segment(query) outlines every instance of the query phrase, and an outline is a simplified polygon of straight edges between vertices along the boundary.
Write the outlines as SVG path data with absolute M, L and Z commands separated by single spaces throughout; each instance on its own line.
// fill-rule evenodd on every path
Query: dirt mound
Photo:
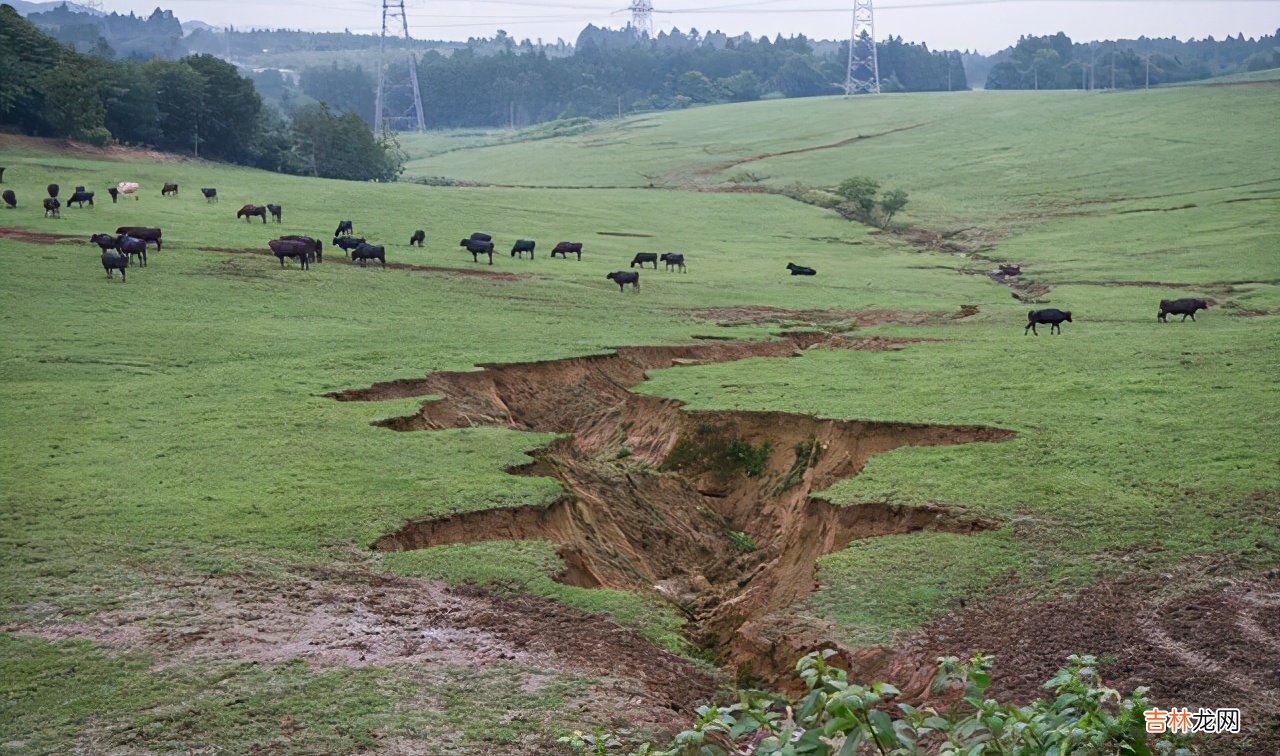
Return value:
M 18 148 L 23 149 L 36 148 L 61 154 L 96 157 L 117 160 L 144 160 L 150 162 L 192 162 L 190 157 L 160 151 L 115 145 L 110 145 L 101 147 L 68 139 L 57 139 L 41 138 L 10 134 L 0 134 L 0 149 Z
M 933 622 L 889 649 L 869 649 L 852 659 L 856 673 L 865 679 L 903 680 L 905 696 L 920 698 L 933 673 L 935 657 L 946 655 L 965 656 L 980 650 L 996 654 L 991 694 L 1025 703 L 1043 694 L 1040 684 L 1054 673 L 1072 652 L 1098 655 L 1107 684 L 1128 691 L 1140 685 L 1150 686 L 1153 701 L 1160 706 L 1240 708 L 1244 734 L 1222 739 L 1211 753 L 1280 753 L 1280 615 L 1280 570 L 1246 579 L 1214 577 L 1211 570 L 1186 568 L 1159 575 L 1140 575 L 1105 581 L 1078 593 L 1061 595 L 1043 602 L 1030 590 L 1016 590 L 995 601 L 983 602 Z
M 0 630 L 54 639 L 86 638 L 120 648 L 159 652 L 162 665 L 181 660 L 234 660 L 271 663 L 302 657 L 315 669 L 337 666 L 403 665 L 416 669 L 452 667 L 479 668 L 504 660 L 538 668 L 571 672 L 599 679 L 589 687 L 594 693 L 624 684 L 631 693 L 611 711 L 603 711 L 593 692 L 587 702 L 589 715 L 603 720 L 618 715 L 633 724 L 673 728 L 683 726 L 695 705 L 710 698 L 719 687 L 716 678 L 687 660 L 657 649 L 644 637 L 609 620 L 534 596 L 505 597 L 474 588 L 453 589 L 432 581 L 382 576 L 360 571 L 309 570 L 284 578 L 269 574 L 216 576 L 196 582 L 161 581 L 160 588 L 123 610 L 103 612 L 78 624 L 10 625 Z
M 509 472 L 556 478 L 567 493 L 549 507 L 483 511 L 412 523 L 374 543 L 377 549 L 402 550 L 459 542 L 538 538 L 556 543 L 567 568 L 561 579 L 574 585 L 658 592 L 693 620 L 695 640 L 716 650 L 745 677 L 785 680 L 795 659 L 791 651 L 761 653 L 762 645 L 776 650 L 778 642 L 762 640 L 760 620 L 815 589 L 815 559 L 856 539 L 926 529 L 966 532 L 996 526 L 947 506 L 907 507 L 884 503 L 839 507 L 811 495 L 861 471 L 870 456 L 907 445 L 939 445 L 1008 439 L 1012 434 L 995 428 L 830 420 L 777 412 L 685 411 L 678 401 L 629 392 L 653 368 L 767 356 L 792 356 L 813 345 L 857 346 L 856 341 L 807 332 L 774 342 L 724 342 L 686 346 L 623 348 L 612 354 L 542 362 L 490 365 L 477 372 L 444 372 L 333 395 L 340 400 L 373 400 L 437 394 L 445 398 L 427 402 L 413 415 L 378 422 L 382 426 L 404 432 L 489 425 L 570 435 L 532 452 L 533 461 Z
M 938 312 L 904 311 L 885 309 L 847 310 L 792 310 L 778 307 L 748 306 L 706 308 L 687 311 L 695 317 L 715 322 L 722 327 L 763 324 L 791 324 L 800 323 L 815 325 L 848 324 L 861 327 L 889 324 L 918 325 L 935 325 L 966 318 L 979 313 L 977 305 L 964 305 L 955 313 Z
M 27 243 L 48 244 L 83 242 L 87 244 L 88 236 L 68 236 L 63 234 L 7 228 L 0 228 L 0 238 L 10 239 Z

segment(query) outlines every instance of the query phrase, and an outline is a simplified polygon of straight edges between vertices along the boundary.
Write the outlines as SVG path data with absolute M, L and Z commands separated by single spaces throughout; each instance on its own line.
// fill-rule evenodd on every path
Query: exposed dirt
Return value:
M 980 312 L 977 305 L 962 305 L 959 311 L 952 313 L 940 312 L 904 311 L 885 309 L 847 310 L 795 310 L 766 306 L 745 306 L 696 309 L 688 312 L 697 318 L 712 321 L 723 327 L 763 324 L 789 324 L 802 323 L 812 325 L 846 324 L 863 327 L 887 324 L 920 325 L 937 325 L 970 317 Z
M 678 401 L 629 392 L 650 370 L 680 365 L 796 355 L 815 345 L 860 348 L 862 340 L 800 332 L 772 342 L 723 342 L 671 347 L 629 347 L 612 354 L 550 361 L 486 366 L 478 372 L 436 372 L 423 379 L 395 381 L 332 395 L 341 400 L 375 400 L 441 394 L 414 414 L 376 423 L 401 432 L 490 425 L 570 435 L 530 453 L 534 461 L 509 472 L 556 478 L 567 492 L 550 507 L 484 511 L 410 523 L 373 544 L 377 549 L 398 550 L 483 540 L 542 538 L 556 543 L 567 568 L 561 579 L 574 585 L 658 592 L 692 619 L 694 640 L 714 649 L 743 676 L 785 681 L 798 649 L 776 638 L 766 640 L 758 621 L 815 589 L 815 559 L 856 539 L 925 529 L 967 532 L 996 526 L 947 506 L 908 507 L 882 503 L 838 508 L 812 494 L 861 471 L 870 456 L 906 445 L 942 445 L 1007 439 L 1013 434 L 996 428 L 830 420 L 776 412 L 686 411 Z M 864 344 L 875 348 L 891 340 L 879 339 Z
M 9 134 L 0 134 L 0 149 L 17 148 L 36 148 L 61 154 L 90 156 L 116 160 L 120 160 L 176 163 L 192 161 L 189 157 L 166 152 L 114 145 L 100 147 L 67 139 L 48 139 Z
M 485 278 L 490 280 L 515 281 L 530 278 L 529 274 L 476 269 L 455 268 L 394 262 L 389 262 L 384 266 L 389 269 L 436 273 Z M 244 248 L 210 247 L 197 247 L 199 251 L 236 254 L 246 254 L 275 257 L 271 251 L 258 249 Z M 326 249 L 326 259 L 322 264 L 335 263 L 349 265 L 357 265 L 345 256 L 335 247 L 331 255 Z M 362 267 L 382 268 L 381 263 L 371 263 Z
M 1118 214 L 1129 214 L 1155 212 L 1170 212 L 1187 209 L 1194 209 L 1199 205 L 1192 203 L 1179 206 L 1166 208 L 1144 208 L 1124 210 L 1118 211 Z
M 266 574 L 217 576 L 196 582 L 161 581 L 158 590 L 131 596 L 129 608 L 99 613 L 89 620 L 73 624 L 37 623 L 0 627 L 0 632 L 28 634 L 50 639 L 83 638 L 124 650 L 138 650 L 157 654 L 162 665 L 194 661 L 231 660 L 270 663 L 303 657 L 313 667 L 399 665 L 412 669 L 440 669 L 448 666 L 477 669 L 505 660 L 532 667 L 599 678 L 585 701 L 588 718 L 624 717 L 630 725 L 674 729 L 686 725 L 693 707 L 713 696 L 719 684 L 714 676 L 684 659 L 658 649 L 646 638 L 609 620 L 534 596 L 503 597 L 477 588 L 451 588 L 432 581 L 383 576 L 361 571 L 311 570 L 283 578 Z M 613 702 L 596 700 L 597 695 L 616 698 L 620 689 L 625 695 Z
M 1280 573 L 1276 571 L 1241 579 L 1233 568 L 1193 565 L 1161 574 L 1137 575 L 1106 581 L 1074 594 L 1063 594 L 1043 602 L 1030 590 L 1014 590 L 993 601 L 982 602 L 935 621 L 891 648 L 864 649 L 848 659 L 859 678 L 901 681 L 905 699 L 923 698 L 938 655 L 966 656 L 978 650 L 996 654 L 991 694 L 1025 703 L 1044 694 L 1039 685 L 1061 667 L 1072 652 L 1098 655 L 1107 684 L 1127 692 L 1140 685 L 1148 686 L 1157 705 L 1242 709 L 1242 735 L 1219 738 L 1207 753 L 1280 753 Z
M 49 232 L 33 231 L 10 228 L 0 228 L 0 238 L 10 239 L 27 243 L 46 244 L 54 244 L 78 242 L 88 243 L 88 236 L 70 236 Z
M 623 232 L 601 231 L 596 231 L 597 235 L 617 237 L 642 238 L 653 238 L 654 234 Z
M 696 174 L 705 175 L 716 173 L 748 163 L 773 158 L 813 152 L 844 147 L 865 140 L 907 131 L 927 125 L 927 123 L 918 123 L 881 132 L 852 137 L 826 144 L 780 151 L 759 154 L 753 156 L 726 161 L 712 166 L 697 169 Z

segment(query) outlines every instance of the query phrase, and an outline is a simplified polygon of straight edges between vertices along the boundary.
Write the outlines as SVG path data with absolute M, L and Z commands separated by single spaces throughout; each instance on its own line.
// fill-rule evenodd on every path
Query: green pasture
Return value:
M 499 143 L 511 135 L 443 134 L 405 138 L 415 175 L 517 185 L 629 188 L 466 188 L 308 180 L 201 162 L 103 155 L 17 140 L 0 142 L 0 165 L 20 207 L 0 212 L 0 227 L 59 234 L 55 245 L 0 238 L 6 266 L 0 281 L 0 502 L 0 623 L 64 623 L 127 605 L 163 576 L 193 577 L 338 564 L 537 593 L 637 626 L 660 645 L 686 652 L 677 615 L 652 597 L 557 585 L 555 552 L 547 543 L 483 544 L 378 556 L 367 545 L 410 518 L 553 501 L 556 483 L 502 472 L 549 436 L 488 428 L 396 434 L 368 423 L 412 411 L 419 400 L 338 404 L 324 392 L 474 365 L 583 355 L 622 345 L 684 343 L 697 334 L 768 339 L 777 325 L 722 327 L 689 314 L 693 308 L 759 305 L 796 309 L 952 311 L 978 304 L 979 315 L 933 327 L 879 326 L 861 332 L 941 339 L 887 352 L 815 350 L 802 357 L 660 370 L 638 390 L 681 399 L 693 407 L 783 410 L 829 417 L 995 425 L 1019 432 L 1007 443 L 893 451 L 828 493 L 837 503 L 949 501 L 1008 523 L 980 535 L 921 534 L 859 542 L 820 561 L 820 590 L 792 611 L 834 621 L 848 642 L 878 642 L 947 610 L 957 598 L 998 594 L 1010 576 L 1049 592 L 1106 574 L 1209 555 L 1245 570 L 1276 565 L 1280 348 L 1279 83 L 1124 93 L 967 93 L 761 102 L 641 116 L 596 125 L 581 135 Z M 581 722 L 566 703 L 586 683 L 568 674 L 528 696 L 502 682 L 538 671 L 505 667 L 469 684 L 454 670 L 310 670 L 304 665 L 181 664 L 149 674 L 150 657 L 11 634 L 0 639 L 0 739 L 37 751 L 194 748 L 217 740 L 235 752 L 273 743 L 285 713 L 306 721 L 301 750 L 340 752 L 370 747 L 369 730 L 458 752 L 510 750 Z M 862 174 L 912 194 L 902 221 L 938 231 L 973 226 L 991 238 L 990 258 L 1022 262 L 1054 306 L 1074 311 L 1061 336 L 1022 336 L 1027 310 L 973 258 L 929 252 L 780 195 L 679 191 L 749 170 L 771 185 L 827 185 Z M 509 281 L 430 270 L 363 269 L 331 260 L 306 272 L 251 253 L 282 232 L 327 236 L 343 217 L 400 263 L 528 274 Z M 124 282 L 106 280 L 88 235 L 122 225 L 161 225 L 166 246 Z M 605 277 L 639 251 L 686 251 L 689 274 L 644 271 L 640 293 L 621 294 Z M 48 182 L 97 190 L 98 206 L 43 219 L 39 203 Z M 1157 301 L 1172 296 L 1211 296 L 1217 304 L 1194 323 L 1156 324 Z M 496 265 L 475 265 L 456 243 L 474 230 L 498 239 Z M 717 168 L 729 161 L 918 125 L 914 128 L 826 149 Z M 237 222 L 235 208 L 245 203 L 284 205 L 283 225 Z M 141 199 L 111 204 L 105 188 L 123 179 L 142 183 Z M 547 258 L 557 240 L 585 242 L 583 261 Z M 506 257 L 514 238 L 538 240 L 536 261 Z M 820 269 L 813 280 L 784 276 L 788 260 Z M 406 246 L 414 229 L 428 231 L 425 251 Z M 179 198 L 159 197 L 164 181 L 180 182 Z M 217 186 L 222 202 L 206 204 L 199 187 Z

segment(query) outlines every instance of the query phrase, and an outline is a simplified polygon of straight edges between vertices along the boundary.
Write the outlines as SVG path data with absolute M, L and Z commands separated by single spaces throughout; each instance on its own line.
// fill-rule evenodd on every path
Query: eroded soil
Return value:
M 611 354 L 542 362 L 489 365 L 476 372 L 437 372 L 422 379 L 394 381 L 332 395 L 341 400 L 374 400 L 440 394 L 414 414 L 376 423 L 401 432 L 489 425 L 569 435 L 531 453 L 533 461 L 510 472 L 556 478 L 566 491 L 552 506 L 483 511 L 409 523 L 373 544 L 380 550 L 404 550 L 452 543 L 510 539 L 545 539 L 557 544 L 566 569 L 561 579 L 574 585 L 657 592 L 691 618 L 694 640 L 713 649 L 743 677 L 785 680 L 800 648 L 777 648 L 788 639 L 765 640 L 758 621 L 815 589 L 815 559 L 856 539 L 928 529 L 967 533 L 997 525 L 946 506 L 900 506 L 883 502 L 838 508 L 812 494 L 861 471 L 870 456 L 907 445 L 942 445 L 1007 439 L 1013 434 L 996 428 L 831 420 L 777 412 L 686 411 L 678 401 L 629 392 L 651 369 L 759 357 L 792 357 L 813 346 L 879 348 L 891 339 L 862 340 L 799 332 L 779 341 L 707 343 L 687 346 L 622 348 Z

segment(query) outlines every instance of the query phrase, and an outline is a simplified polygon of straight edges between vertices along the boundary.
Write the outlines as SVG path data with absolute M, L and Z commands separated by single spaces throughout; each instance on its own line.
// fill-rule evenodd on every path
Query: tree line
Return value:
M 102 145 L 114 141 L 295 174 L 359 180 L 392 180 L 399 174 L 404 158 L 390 141 L 375 139 L 359 115 L 337 112 L 320 103 L 300 107 L 286 117 L 264 104 L 252 81 L 241 76 L 233 65 L 210 55 L 192 55 L 176 60 L 110 60 L 74 52 L 21 17 L 10 5 L 0 6 L 0 126 L 35 136 L 65 137 Z

